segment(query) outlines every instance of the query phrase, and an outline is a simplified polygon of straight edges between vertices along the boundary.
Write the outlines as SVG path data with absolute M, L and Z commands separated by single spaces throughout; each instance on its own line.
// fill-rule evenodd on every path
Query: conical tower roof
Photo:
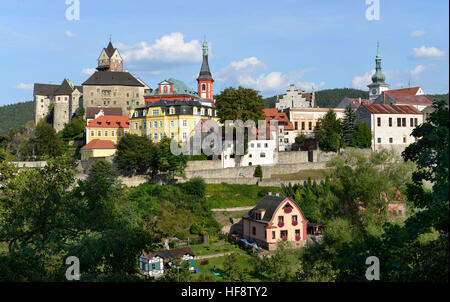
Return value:
M 208 44 L 205 39 L 203 46 L 203 60 L 201 68 L 198 79 L 212 79 L 212 75 L 210 71 L 208 60 Z

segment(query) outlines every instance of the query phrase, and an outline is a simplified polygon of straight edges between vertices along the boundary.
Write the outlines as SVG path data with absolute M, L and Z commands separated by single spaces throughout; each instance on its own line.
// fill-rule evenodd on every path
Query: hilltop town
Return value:
M 405 221 L 414 221 L 422 201 L 410 188 L 440 194 L 443 187 L 437 185 L 441 172 L 433 170 L 433 177 L 422 177 L 418 169 L 435 169 L 417 158 L 436 147 L 424 144 L 427 134 L 422 126 L 448 133 L 440 123 L 444 113 L 448 115 L 448 105 L 430 100 L 419 86 L 392 90 L 382 69 L 382 59 L 379 45 L 375 57 L 375 70 L 367 91 L 368 98 L 343 97 L 334 108 L 320 108 L 316 101 L 316 90 L 308 92 L 286 82 L 286 94 L 276 96 L 274 108 L 267 108 L 259 91 L 243 87 L 230 87 L 218 92 L 214 90 L 214 77 L 210 67 L 207 40 L 202 44 L 202 62 L 194 89 L 181 80 L 169 77 L 152 86 L 124 68 L 124 60 L 111 41 L 100 52 L 95 72 L 79 85 L 66 78 L 59 84 L 35 83 L 33 92 L 35 116 L 33 124 L 2 138 L 0 176 L 3 200 L 8 201 L 15 211 L 4 211 L 2 221 L 10 222 L 13 228 L 0 227 L 1 248 L 4 253 L 21 253 L 29 246 L 37 256 L 36 242 L 57 244 L 45 246 L 45 255 L 61 255 L 87 249 L 75 253 L 84 265 L 83 280 L 161 281 L 359 281 L 365 278 L 349 257 L 338 255 L 348 253 L 365 260 L 365 250 L 371 248 L 386 260 L 406 252 L 405 248 L 422 254 L 421 243 L 448 244 L 448 237 L 439 222 L 429 217 L 422 237 L 405 237 L 403 246 L 390 246 L 379 243 L 390 238 L 413 231 L 404 228 Z M 57 272 L 65 269 L 58 262 L 36 256 L 37 261 L 50 268 L 36 279 L 61 280 Z M 223 131 L 227 120 L 256 121 L 247 131 L 235 129 L 230 138 Z M 393 281 L 405 281 L 417 272 L 404 268 L 399 273 L 395 264 L 386 276 Z M 430 265 L 437 269 L 443 268 L 441 244 L 430 249 L 440 259 L 432 259 Z M 36 224 L 36 232 L 15 222 L 17 213 Z M 20 281 L 29 279 L 24 273 L 8 274 Z M 242 153 L 238 152 L 238 133 L 243 135 Z M 413 255 L 405 255 L 407 263 L 416 261 Z M 442 206 L 438 198 L 430 197 L 437 207 Z M 0 267 L 9 265 L 0 258 Z M 390 229 L 388 225 L 396 225 L 399 229 Z M 374 239 L 380 244 L 370 247 Z M 442 143 L 448 147 L 448 137 Z

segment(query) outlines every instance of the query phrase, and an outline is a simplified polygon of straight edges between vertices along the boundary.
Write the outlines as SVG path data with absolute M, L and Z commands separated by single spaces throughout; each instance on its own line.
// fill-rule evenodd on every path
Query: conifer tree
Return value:
M 345 115 L 342 124 L 342 135 L 341 133 L 342 143 L 346 146 L 353 146 L 353 138 L 354 132 L 356 125 L 356 115 L 355 111 L 351 105 L 349 104 L 345 109 Z

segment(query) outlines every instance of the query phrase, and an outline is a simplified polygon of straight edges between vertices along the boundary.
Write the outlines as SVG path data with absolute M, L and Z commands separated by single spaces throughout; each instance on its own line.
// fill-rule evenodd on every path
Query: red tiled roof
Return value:
M 129 117 L 127 116 L 101 116 L 97 118 L 97 119 L 89 121 L 87 128 L 128 128 L 129 126 Z
M 372 113 L 377 114 L 421 114 L 423 113 L 414 107 L 409 105 L 404 105 L 396 106 L 398 105 L 377 104 L 372 104 L 368 105 L 360 105 L 365 108 Z
M 420 87 L 409 87 L 411 88 L 395 89 L 386 91 L 386 92 L 391 93 L 401 93 L 413 95 L 417 95 L 418 91 L 419 91 Z
M 265 108 L 263 110 L 266 117 L 266 127 L 268 128 L 269 125 L 271 120 L 277 120 L 280 127 L 280 125 L 284 126 L 285 131 L 286 130 L 294 130 L 294 128 L 292 122 L 290 122 L 288 115 L 284 112 L 280 112 L 275 108 Z
M 311 101 L 312 99 L 312 93 L 302 93 L 302 95 L 307 101 Z
M 391 98 L 395 103 L 411 104 L 424 105 L 432 105 L 433 103 L 430 99 L 423 95 L 413 95 L 405 93 L 391 92 L 386 91 L 385 94 Z
M 104 140 L 94 139 L 88 144 L 82 147 L 81 150 L 101 149 L 115 149 L 115 145 L 112 141 L 108 140 Z
M 359 98 L 346 98 L 349 100 L 357 107 L 359 107 L 362 104 L 371 104 L 375 101 L 373 100 L 365 99 L 361 99 L 361 104 L 359 102 Z

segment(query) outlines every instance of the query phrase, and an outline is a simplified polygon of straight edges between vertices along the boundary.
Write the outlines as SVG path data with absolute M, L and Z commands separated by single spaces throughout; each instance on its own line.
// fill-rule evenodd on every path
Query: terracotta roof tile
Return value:
M 419 91 L 420 87 L 409 87 L 411 88 L 395 89 L 394 89 L 386 91 L 386 92 L 391 93 L 403 93 L 413 95 L 417 95 L 418 91 Z
M 129 117 L 127 116 L 101 116 L 96 119 L 89 121 L 89 122 L 86 128 L 128 128 L 129 126 Z
M 103 149 L 115 149 L 115 145 L 112 141 L 108 140 L 104 140 L 94 139 L 88 144 L 82 147 L 81 150 Z
M 377 114 L 421 114 L 423 113 L 414 107 L 409 105 L 398 105 L 376 104 L 371 104 L 369 105 L 362 105 L 360 106 L 365 108 L 372 113 Z
M 433 103 L 431 100 L 424 95 L 413 95 L 405 93 L 391 92 L 386 91 L 385 94 L 391 98 L 395 103 L 411 104 L 424 105 L 432 105 Z

